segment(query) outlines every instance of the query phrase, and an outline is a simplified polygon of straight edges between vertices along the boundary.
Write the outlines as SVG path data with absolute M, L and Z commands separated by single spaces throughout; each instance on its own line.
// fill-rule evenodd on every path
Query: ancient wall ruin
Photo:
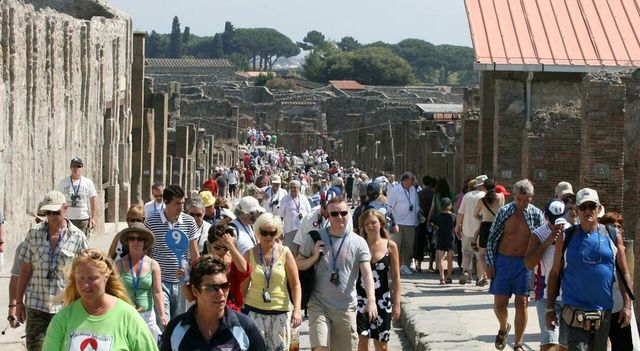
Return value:
M 9 252 L 20 241 L 33 218 L 28 215 L 35 212 L 38 203 L 46 192 L 52 190 L 60 179 L 69 173 L 69 159 L 79 157 L 85 161 L 85 174 L 93 180 L 99 193 L 100 210 L 112 218 L 117 218 L 118 206 L 105 207 L 105 198 L 117 199 L 128 193 L 130 173 L 130 104 L 132 45 L 131 19 L 99 1 L 32 1 L 0 0 L 1 19 L 0 58 L 0 112 L 0 205 L 7 220 Z

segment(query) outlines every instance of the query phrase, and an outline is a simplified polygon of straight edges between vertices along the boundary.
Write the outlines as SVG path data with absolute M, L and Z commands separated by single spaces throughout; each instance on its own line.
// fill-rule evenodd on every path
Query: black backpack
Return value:
M 315 278 L 315 264 L 306 270 L 299 270 L 299 279 L 301 287 L 301 309 L 307 310 L 307 305 L 310 299 L 313 290 Z M 317 230 L 313 230 L 308 232 L 308 236 L 309 234 L 313 240 L 314 244 L 319 240 L 321 240 L 320 234 Z M 292 296 L 289 284 L 287 287 L 289 291 L 289 296 Z

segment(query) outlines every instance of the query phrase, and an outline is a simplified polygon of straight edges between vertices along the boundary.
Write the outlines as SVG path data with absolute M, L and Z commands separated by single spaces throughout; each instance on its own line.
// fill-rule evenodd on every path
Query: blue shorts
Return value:
M 490 284 L 489 293 L 495 295 L 511 296 L 512 294 L 517 296 L 528 295 L 531 273 L 525 266 L 523 257 L 506 256 L 498 254 L 495 259 L 494 272 L 494 279 L 492 279 Z

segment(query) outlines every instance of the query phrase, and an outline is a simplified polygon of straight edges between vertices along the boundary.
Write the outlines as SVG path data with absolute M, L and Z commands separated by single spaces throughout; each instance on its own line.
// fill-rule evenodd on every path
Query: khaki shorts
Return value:
M 322 347 L 327 347 L 332 351 L 338 351 L 342 350 L 349 351 L 357 349 L 358 343 L 358 337 L 356 331 L 356 311 L 354 307 L 346 310 L 339 310 L 325 307 L 315 302 L 308 303 L 309 327 L 309 335 L 311 348 Z

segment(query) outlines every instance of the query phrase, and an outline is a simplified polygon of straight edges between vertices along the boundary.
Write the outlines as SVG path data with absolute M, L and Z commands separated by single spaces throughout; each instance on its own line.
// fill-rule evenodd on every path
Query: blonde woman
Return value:
M 157 345 L 146 325 L 130 302 L 127 292 L 121 282 L 112 260 L 101 249 L 86 249 L 79 252 L 73 261 L 68 279 L 68 284 L 64 292 L 58 298 L 63 299 L 65 307 L 54 316 L 47 330 L 45 339 L 44 350 L 56 350 L 87 349 L 89 345 L 93 350 L 157 350 Z
M 269 213 L 264 213 L 258 217 L 253 226 L 254 231 L 257 235 L 259 243 L 245 254 L 245 259 L 254 269 L 250 276 L 250 285 L 245 300 L 245 307 L 248 311 L 248 316 L 256 323 L 263 334 L 268 350 L 289 350 L 292 334 L 292 328 L 298 327 L 301 323 L 301 290 L 296 262 L 290 249 L 275 240 L 283 234 L 283 225 L 279 216 Z M 291 287 L 291 298 L 288 294 L 287 284 Z M 291 301 L 293 305 L 293 311 L 291 307 Z

